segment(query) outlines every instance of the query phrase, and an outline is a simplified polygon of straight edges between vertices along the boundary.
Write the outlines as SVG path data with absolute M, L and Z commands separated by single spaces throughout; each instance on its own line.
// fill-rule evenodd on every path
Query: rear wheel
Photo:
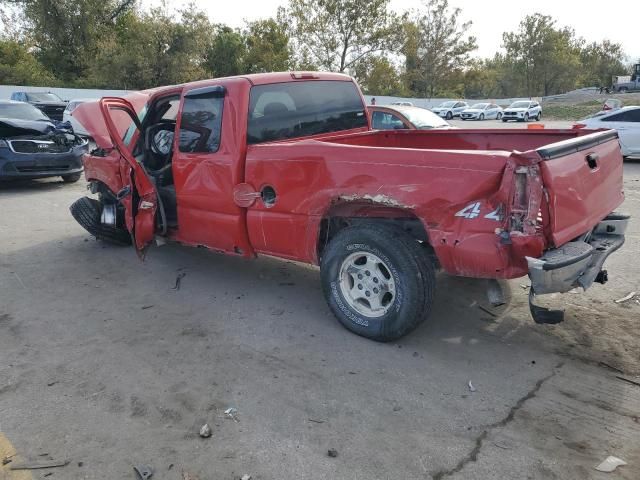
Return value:
M 538 112 L 538 113 L 535 120 L 538 121 L 542 120 L 541 119 L 541 112 Z
M 502 118 L 502 113 L 499 112 L 497 115 L 497 120 L 501 120 Z
M 484 114 L 480 114 L 479 119 L 479 120 L 483 121 L 485 118 Z
M 76 173 L 62 176 L 62 179 L 64 183 L 74 183 L 80 180 L 82 173 L 80 172 Z
M 323 255 L 321 265 L 321 276 L 324 295 L 333 313 L 344 327 L 357 334 L 374 340 L 383 342 L 395 340 L 410 332 L 429 316 L 435 287 L 435 269 L 423 246 L 403 230 L 395 227 L 372 223 L 344 228 L 331 240 Z
M 97 238 L 113 244 L 122 245 L 131 245 L 131 237 L 128 231 L 124 229 L 103 224 L 101 221 L 102 205 L 100 201 L 87 197 L 82 197 L 72 204 L 70 208 L 71 213 L 74 218 L 84 229 Z

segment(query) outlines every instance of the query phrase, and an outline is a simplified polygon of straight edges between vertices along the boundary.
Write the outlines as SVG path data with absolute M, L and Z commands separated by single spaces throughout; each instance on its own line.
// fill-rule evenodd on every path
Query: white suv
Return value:
M 502 121 L 506 122 L 510 120 L 514 120 L 522 122 L 526 122 L 530 120 L 540 121 L 542 114 L 542 110 L 540 104 L 535 101 L 516 101 L 503 111 Z

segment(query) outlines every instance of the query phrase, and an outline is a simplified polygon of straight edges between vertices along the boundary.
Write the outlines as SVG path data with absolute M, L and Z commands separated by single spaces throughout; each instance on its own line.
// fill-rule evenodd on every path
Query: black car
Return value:
M 66 182 L 75 182 L 80 179 L 83 171 L 82 157 L 89 147 L 87 141 L 76 135 L 68 122 L 56 122 L 48 118 L 37 108 L 27 103 L 11 101 L 0 101 L 0 180 L 23 178 L 41 178 L 59 176 Z
M 63 113 L 68 103 L 53 93 L 47 92 L 14 92 L 11 96 L 11 100 L 20 101 L 32 104 L 43 112 L 51 119 L 61 121 L 63 120 Z

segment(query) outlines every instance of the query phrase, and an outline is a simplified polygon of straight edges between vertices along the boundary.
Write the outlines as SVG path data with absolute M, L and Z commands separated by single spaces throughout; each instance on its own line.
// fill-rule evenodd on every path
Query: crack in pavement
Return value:
M 559 362 L 553 369 L 552 373 L 536 382 L 534 386 L 527 394 L 520 398 L 510 410 L 506 417 L 501 420 L 488 425 L 484 431 L 476 438 L 474 447 L 469 454 L 464 457 L 451 469 L 442 469 L 432 474 L 433 480 L 441 480 L 461 471 L 467 464 L 476 462 L 484 441 L 493 429 L 505 426 L 513 420 L 516 414 L 528 400 L 534 398 L 544 383 L 556 375 L 558 370 L 564 365 L 564 362 Z

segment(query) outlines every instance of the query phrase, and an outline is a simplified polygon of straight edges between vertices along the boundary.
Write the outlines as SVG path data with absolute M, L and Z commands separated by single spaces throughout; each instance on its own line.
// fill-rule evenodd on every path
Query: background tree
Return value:
M 354 72 L 359 81 L 360 86 L 366 94 L 389 96 L 404 96 L 409 94 L 403 83 L 402 78 L 397 69 L 385 56 L 370 56 L 357 64 Z
M 287 28 L 282 22 L 272 18 L 248 23 L 245 33 L 246 51 L 246 57 L 244 60 L 244 71 L 247 73 L 252 73 L 278 71 L 284 71 L 289 70 L 292 66 L 292 53 Z
M 629 74 L 631 70 L 625 66 L 622 60 L 624 57 L 623 47 L 619 44 L 607 40 L 600 42 L 594 42 L 584 45 L 581 52 L 580 57 L 582 72 L 581 84 L 584 86 L 611 86 L 613 75 L 622 75 Z
M 210 44 L 206 49 L 204 66 L 212 77 L 220 77 L 238 75 L 244 72 L 244 59 L 246 55 L 246 47 L 244 34 L 225 25 L 218 25 L 214 36 Z
M 414 11 L 405 18 L 404 27 L 404 33 L 405 39 L 402 51 L 405 57 L 406 75 L 407 84 L 411 91 L 423 96 L 432 97 L 444 89 L 452 72 L 459 71 L 466 65 L 470 58 L 470 53 L 477 48 L 475 38 L 466 34 L 472 22 L 460 23 L 459 19 L 461 11 L 457 8 L 449 9 L 448 0 L 426 0 L 420 10 Z
M 574 88 L 581 73 L 580 56 L 581 41 L 575 37 L 574 31 L 569 27 L 557 28 L 554 20 L 549 16 L 540 14 L 528 15 L 520 23 L 518 31 L 503 33 L 503 45 L 506 51 L 506 58 L 513 62 L 524 79 L 525 92 L 527 96 L 549 95 L 569 90 Z
M 357 64 L 370 56 L 389 50 L 393 50 L 397 41 L 398 30 L 395 16 L 389 9 L 389 0 L 290 0 L 286 14 L 290 22 L 292 34 L 301 54 L 321 69 L 339 72 L 346 72 L 354 70 Z
M 21 10 L 25 29 L 33 43 L 35 55 L 42 64 L 62 81 L 71 81 L 84 75 L 97 53 L 99 41 L 110 32 L 114 22 L 121 16 L 133 8 L 136 0 L 6 0 L 4 4 L 10 4 Z

